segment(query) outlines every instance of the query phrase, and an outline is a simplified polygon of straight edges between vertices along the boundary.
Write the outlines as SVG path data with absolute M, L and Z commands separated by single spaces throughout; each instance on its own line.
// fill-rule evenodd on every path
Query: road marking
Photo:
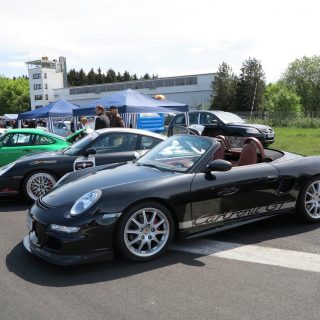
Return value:
M 309 253 L 283 249 L 265 247 L 254 245 L 248 245 L 210 240 L 206 239 L 198 239 L 194 240 L 190 240 L 183 243 L 173 243 L 170 248 L 171 250 L 184 252 L 206 256 L 211 256 L 242 261 L 289 268 L 306 271 L 320 272 L 320 254 Z

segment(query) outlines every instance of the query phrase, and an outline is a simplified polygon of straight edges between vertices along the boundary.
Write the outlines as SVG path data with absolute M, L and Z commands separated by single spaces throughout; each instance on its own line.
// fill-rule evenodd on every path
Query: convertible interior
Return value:
M 231 148 L 228 140 L 225 136 L 219 135 L 214 138 L 219 142 L 220 146 L 213 155 L 213 160 L 221 159 L 226 160 L 232 163 L 233 167 L 237 167 L 246 165 L 250 165 L 265 162 L 270 162 L 282 157 L 283 153 L 279 151 L 271 149 L 264 149 L 260 141 L 256 138 L 252 137 L 244 138 L 244 142 L 242 148 Z

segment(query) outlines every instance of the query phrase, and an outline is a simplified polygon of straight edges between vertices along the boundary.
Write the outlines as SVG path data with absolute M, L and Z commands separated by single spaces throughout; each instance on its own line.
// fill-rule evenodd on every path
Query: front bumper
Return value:
M 81 264 L 85 263 L 101 261 L 106 260 L 111 260 L 114 258 L 114 254 L 112 250 L 106 250 L 102 251 L 83 254 L 67 255 L 62 255 L 58 253 L 52 252 L 40 247 L 37 243 L 37 238 L 34 232 L 32 232 L 25 236 L 23 240 L 23 244 L 26 250 L 31 253 L 51 263 L 64 266 L 71 265 Z
M 113 243 L 113 235 L 116 222 L 118 218 L 110 214 L 92 217 L 91 220 L 83 223 L 78 233 L 68 233 L 52 231 L 49 227 L 50 222 L 44 222 L 32 213 L 28 213 L 27 224 L 30 231 L 24 238 L 23 243 L 26 250 L 49 262 L 60 265 L 70 265 L 79 264 L 104 260 L 110 260 L 114 258 Z M 48 217 L 49 213 L 45 211 L 45 216 Z

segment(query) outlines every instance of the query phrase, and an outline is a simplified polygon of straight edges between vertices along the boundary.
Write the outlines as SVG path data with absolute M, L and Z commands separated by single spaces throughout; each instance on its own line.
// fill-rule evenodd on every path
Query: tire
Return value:
M 302 189 L 299 194 L 297 203 L 296 207 L 297 213 L 303 220 L 307 222 L 312 223 L 320 222 L 320 176 L 315 176 L 306 183 Z
M 49 191 L 53 188 L 57 181 L 57 179 L 51 172 L 43 171 L 37 171 L 31 173 L 24 179 L 23 186 L 23 191 L 26 199 L 30 201 L 34 201 Z
M 131 260 L 139 262 L 147 261 L 155 259 L 162 255 L 166 251 L 172 240 L 174 232 L 174 224 L 173 219 L 168 209 L 162 204 L 155 202 L 145 202 L 134 206 L 124 213 L 117 227 L 115 238 L 116 249 L 125 257 Z

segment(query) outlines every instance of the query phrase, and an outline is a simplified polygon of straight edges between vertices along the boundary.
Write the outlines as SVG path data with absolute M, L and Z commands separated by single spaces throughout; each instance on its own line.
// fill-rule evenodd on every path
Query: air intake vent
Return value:
M 280 193 L 284 193 L 288 192 L 293 188 L 295 181 L 295 179 L 293 178 L 283 178 L 280 182 L 277 192 Z

